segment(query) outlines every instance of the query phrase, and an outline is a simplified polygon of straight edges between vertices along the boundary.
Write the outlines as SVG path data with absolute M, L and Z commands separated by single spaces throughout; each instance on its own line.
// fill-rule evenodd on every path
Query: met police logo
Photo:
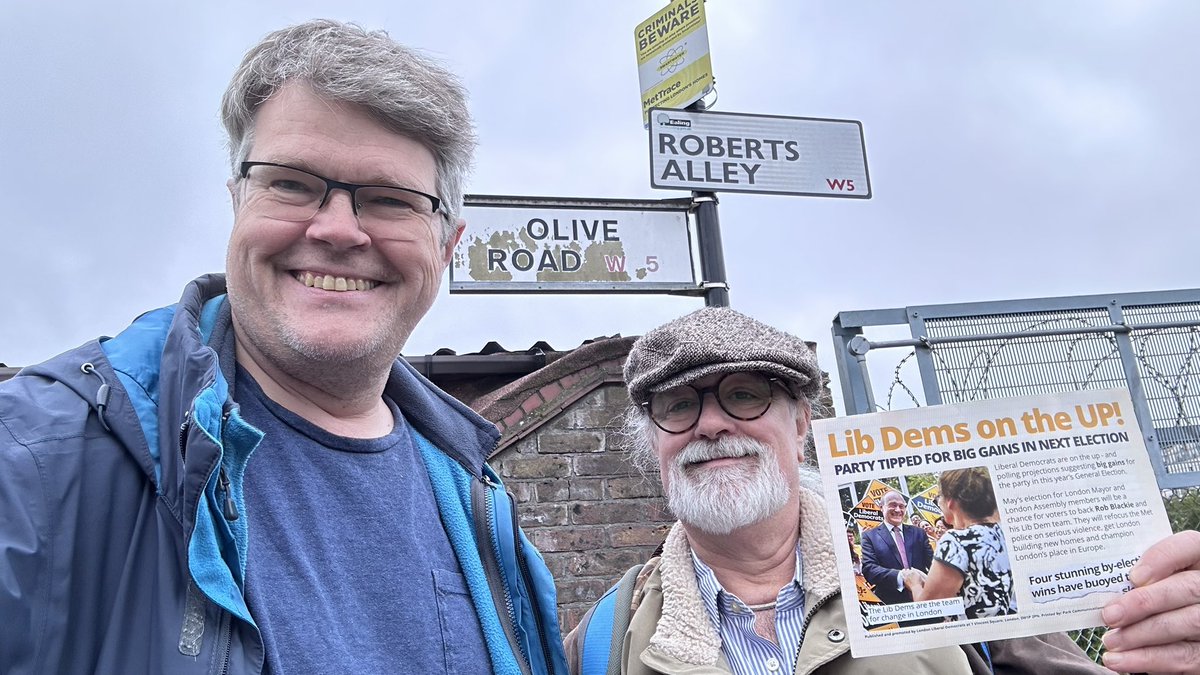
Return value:
M 656 121 L 660 127 L 665 127 L 686 128 L 690 129 L 692 125 L 690 120 L 686 119 L 678 119 L 672 118 L 666 113 L 660 112 L 656 117 Z

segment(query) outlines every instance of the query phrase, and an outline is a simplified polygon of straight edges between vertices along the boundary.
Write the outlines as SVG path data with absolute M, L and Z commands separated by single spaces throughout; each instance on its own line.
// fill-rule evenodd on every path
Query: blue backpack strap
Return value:
M 992 661 L 989 646 L 987 642 L 979 642 L 969 645 L 969 646 L 974 648 L 984 659 L 986 663 L 989 672 L 995 674 L 995 667 Z M 964 647 L 969 647 L 966 644 Z
M 580 659 L 581 675 L 619 675 L 623 636 L 629 624 L 631 603 L 636 579 L 643 566 L 639 564 L 630 568 L 621 579 L 599 599 L 591 611 L 585 627 Z

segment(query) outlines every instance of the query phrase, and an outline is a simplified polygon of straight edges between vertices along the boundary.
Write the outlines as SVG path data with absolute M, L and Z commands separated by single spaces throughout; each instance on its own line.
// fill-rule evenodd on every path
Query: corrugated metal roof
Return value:
M 575 349 L 558 350 L 545 341 L 538 340 L 525 349 L 509 350 L 495 341 L 489 341 L 478 351 L 459 355 L 454 349 L 442 348 L 431 354 L 404 357 L 414 368 L 430 379 L 450 377 L 475 377 L 491 375 L 513 375 L 518 376 L 535 371 L 564 354 Z M 20 369 L 0 363 L 0 382 L 12 378 Z M 583 341 L 579 347 L 610 338 L 602 336 Z M 619 334 L 611 337 L 619 338 Z

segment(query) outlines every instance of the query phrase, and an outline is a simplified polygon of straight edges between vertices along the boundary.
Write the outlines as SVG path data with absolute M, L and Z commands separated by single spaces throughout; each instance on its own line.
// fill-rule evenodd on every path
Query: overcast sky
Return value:
M 732 306 L 818 343 L 822 366 L 836 373 L 829 326 L 837 311 L 927 304 L 1196 287 L 1200 235 L 1194 217 L 1200 172 L 1197 114 L 1200 4 L 1186 1 L 828 2 L 785 0 L 708 0 L 706 8 L 719 111 L 861 120 L 874 196 L 870 201 L 763 195 L 722 194 L 720 212 Z M 663 0 L 454 2 L 211 2 L 207 3 L 43 2 L 8 0 L 0 5 L 0 235 L 6 292 L 0 295 L 0 362 L 26 366 L 101 334 L 115 335 L 142 311 L 176 301 L 187 280 L 221 268 L 232 217 L 225 181 L 230 173 L 217 112 L 220 96 L 243 53 L 267 31 L 324 15 L 386 30 L 399 41 L 425 49 L 461 75 L 468 87 L 481 141 L 468 192 L 483 194 L 662 199 L 688 194 L 650 188 L 646 132 L 641 125 L 633 27 L 666 4 Z M 542 339 L 561 349 L 601 335 L 634 335 L 704 305 L 700 299 L 660 296 L 454 296 L 443 294 L 407 344 L 406 355 L 425 354 L 445 346 L 468 354 L 492 339 L 515 351 Z

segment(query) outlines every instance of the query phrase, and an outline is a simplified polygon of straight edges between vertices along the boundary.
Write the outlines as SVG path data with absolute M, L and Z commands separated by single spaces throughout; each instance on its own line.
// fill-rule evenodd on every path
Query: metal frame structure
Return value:
M 1109 386 L 1128 387 L 1160 489 L 1200 486 L 1200 289 L 1181 290 L 937 305 L 839 312 L 832 325 L 834 348 L 847 415 L 879 411 L 867 372 L 867 354 L 880 349 L 913 348 L 927 405 L 1029 393 Z M 983 355 L 989 367 L 1008 368 L 1009 385 L 989 387 L 985 375 L 965 390 L 950 374 L 953 367 L 938 351 L 980 349 L 969 367 L 981 368 L 974 361 Z M 1091 343 L 1090 370 L 1055 379 L 1042 376 L 1056 370 L 1059 376 L 1079 364 L 1031 359 L 1029 355 L 1055 339 L 1070 341 L 1070 349 Z M 1161 414 L 1156 417 L 1147 396 L 1147 376 L 1154 391 L 1169 391 L 1178 409 L 1174 426 L 1165 424 Z M 872 341 L 864 337 L 864 327 L 908 326 L 912 339 Z M 1178 344 L 1181 337 L 1188 342 L 1187 353 L 1165 354 L 1166 340 Z M 1195 408 L 1197 425 L 1188 425 L 1189 408 Z M 1097 356 L 1096 344 L 1110 351 Z M 1159 366 L 1177 369 L 1167 376 Z M 1164 460 L 1164 446 L 1173 454 Z

